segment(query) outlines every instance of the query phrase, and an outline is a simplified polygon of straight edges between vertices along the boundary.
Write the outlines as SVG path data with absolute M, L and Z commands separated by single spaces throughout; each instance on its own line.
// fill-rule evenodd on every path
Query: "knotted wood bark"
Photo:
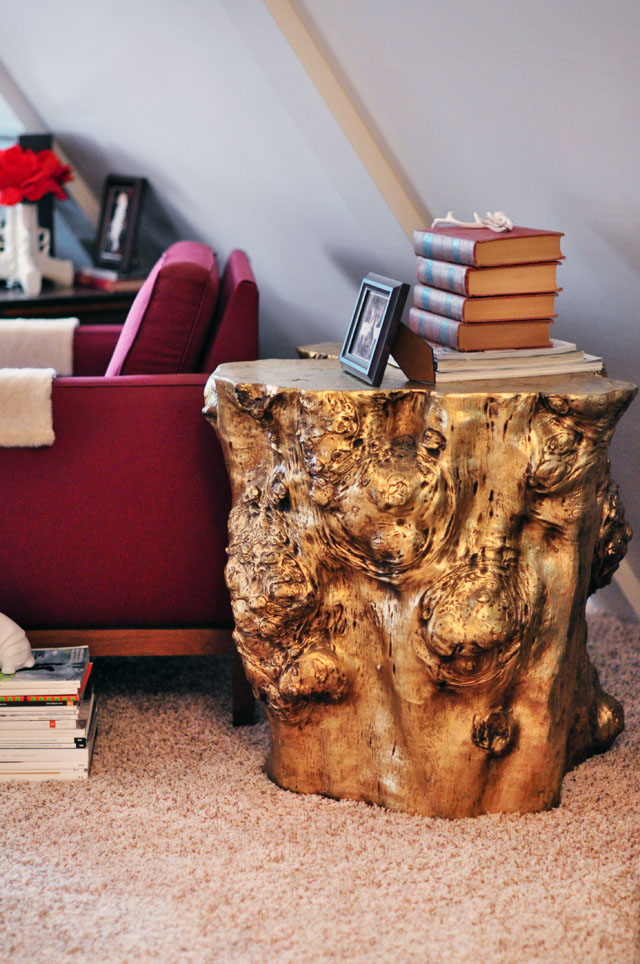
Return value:
M 609 468 L 607 449 L 617 421 L 636 393 L 632 385 L 589 375 L 432 387 L 408 383 L 391 372 L 379 390 L 370 388 L 341 372 L 334 360 L 222 364 L 207 385 L 205 413 L 215 425 L 223 447 L 233 489 L 227 579 L 233 603 L 236 642 L 255 693 L 266 705 L 273 740 L 266 772 L 286 789 L 364 800 L 394 809 L 442 817 L 470 816 L 489 811 L 537 811 L 558 804 L 563 774 L 587 755 L 607 748 L 623 728 L 623 707 L 603 691 L 586 651 L 585 605 L 588 594 L 609 581 L 625 551 L 630 532 Z

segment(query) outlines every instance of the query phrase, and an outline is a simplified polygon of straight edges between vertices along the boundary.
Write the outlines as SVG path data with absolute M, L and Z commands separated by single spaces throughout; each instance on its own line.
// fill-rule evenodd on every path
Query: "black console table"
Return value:
M 0 287 L 0 319 L 27 317 L 55 318 L 66 317 L 79 317 L 81 324 L 123 324 L 137 292 L 108 292 L 85 287 L 65 287 L 45 283 L 39 295 L 27 295 L 19 288 L 5 289 Z

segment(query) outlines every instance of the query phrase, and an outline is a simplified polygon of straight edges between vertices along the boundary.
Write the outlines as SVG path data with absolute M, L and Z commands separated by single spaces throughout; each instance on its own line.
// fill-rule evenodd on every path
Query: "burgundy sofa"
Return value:
M 230 635 L 232 615 L 223 576 L 230 495 L 224 462 L 217 438 L 202 414 L 204 385 L 218 363 L 258 357 L 258 291 L 247 256 L 234 250 L 220 280 L 212 252 L 203 245 L 183 241 L 167 251 L 141 289 L 123 326 L 80 326 L 74 339 L 74 376 L 55 378 L 52 393 L 55 442 L 51 447 L 0 449 L 0 610 L 24 627 L 33 646 L 89 643 L 93 656 L 234 652 Z M 234 722 L 243 722 L 252 715 L 251 698 L 236 655 L 234 659 Z M 183 325 L 179 338 L 162 343 L 167 332 Z

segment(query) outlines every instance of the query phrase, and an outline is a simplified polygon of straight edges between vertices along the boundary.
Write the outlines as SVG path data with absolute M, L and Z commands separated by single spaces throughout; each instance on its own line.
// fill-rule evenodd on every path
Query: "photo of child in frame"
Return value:
M 395 335 L 410 288 L 409 284 L 371 272 L 362 279 L 356 303 L 339 357 L 341 369 L 373 386 L 380 386 L 388 360 L 391 345 Z
M 102 267 L 111 267 L 124 275 L 136 264 L 136 255 L 135 244 L 143 194 L 146 186 L 146 179 L 114 174 L 109 174 L 105 182 L 99 228 L 97 234 L 96 253 L 95 258 L 98 265 Z
M 132 192 L 122 188 L 112 190 L 112 196 L 110 199 L 110 211 L 111 211 L 104 250 L 114 255 L 120 254 L 122 247 L 122 241 L 125 229 L 127 225 L 127 212 Z
M 366 362 L 370 359 L 378 337 L 388 299 L 384 296 L 368 290 L 363 307 L 361 320 L 352 345 L 351 353 Z

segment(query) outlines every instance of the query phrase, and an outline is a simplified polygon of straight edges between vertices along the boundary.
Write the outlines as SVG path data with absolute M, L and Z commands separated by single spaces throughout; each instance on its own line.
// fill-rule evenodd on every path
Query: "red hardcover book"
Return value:
M 74 281 L 76 286 L 111 292 L 137 292 L 143 285 L 145 277 L 141 276 L 119 276 L 114 272 L 109 271 L 108 269 L 80 268 L 75 273 Z
M 440 226 L 432 231 L 421 230 L 413 231 L 414 250 L 417 255 L 425 258 L 472 266 L 494 266 L 555 261 L 563 258 L 559 242 L 564 233 L 515 226 L 512 230 L 498 233 L 486 228 L 465 228 L 453 225 Z

